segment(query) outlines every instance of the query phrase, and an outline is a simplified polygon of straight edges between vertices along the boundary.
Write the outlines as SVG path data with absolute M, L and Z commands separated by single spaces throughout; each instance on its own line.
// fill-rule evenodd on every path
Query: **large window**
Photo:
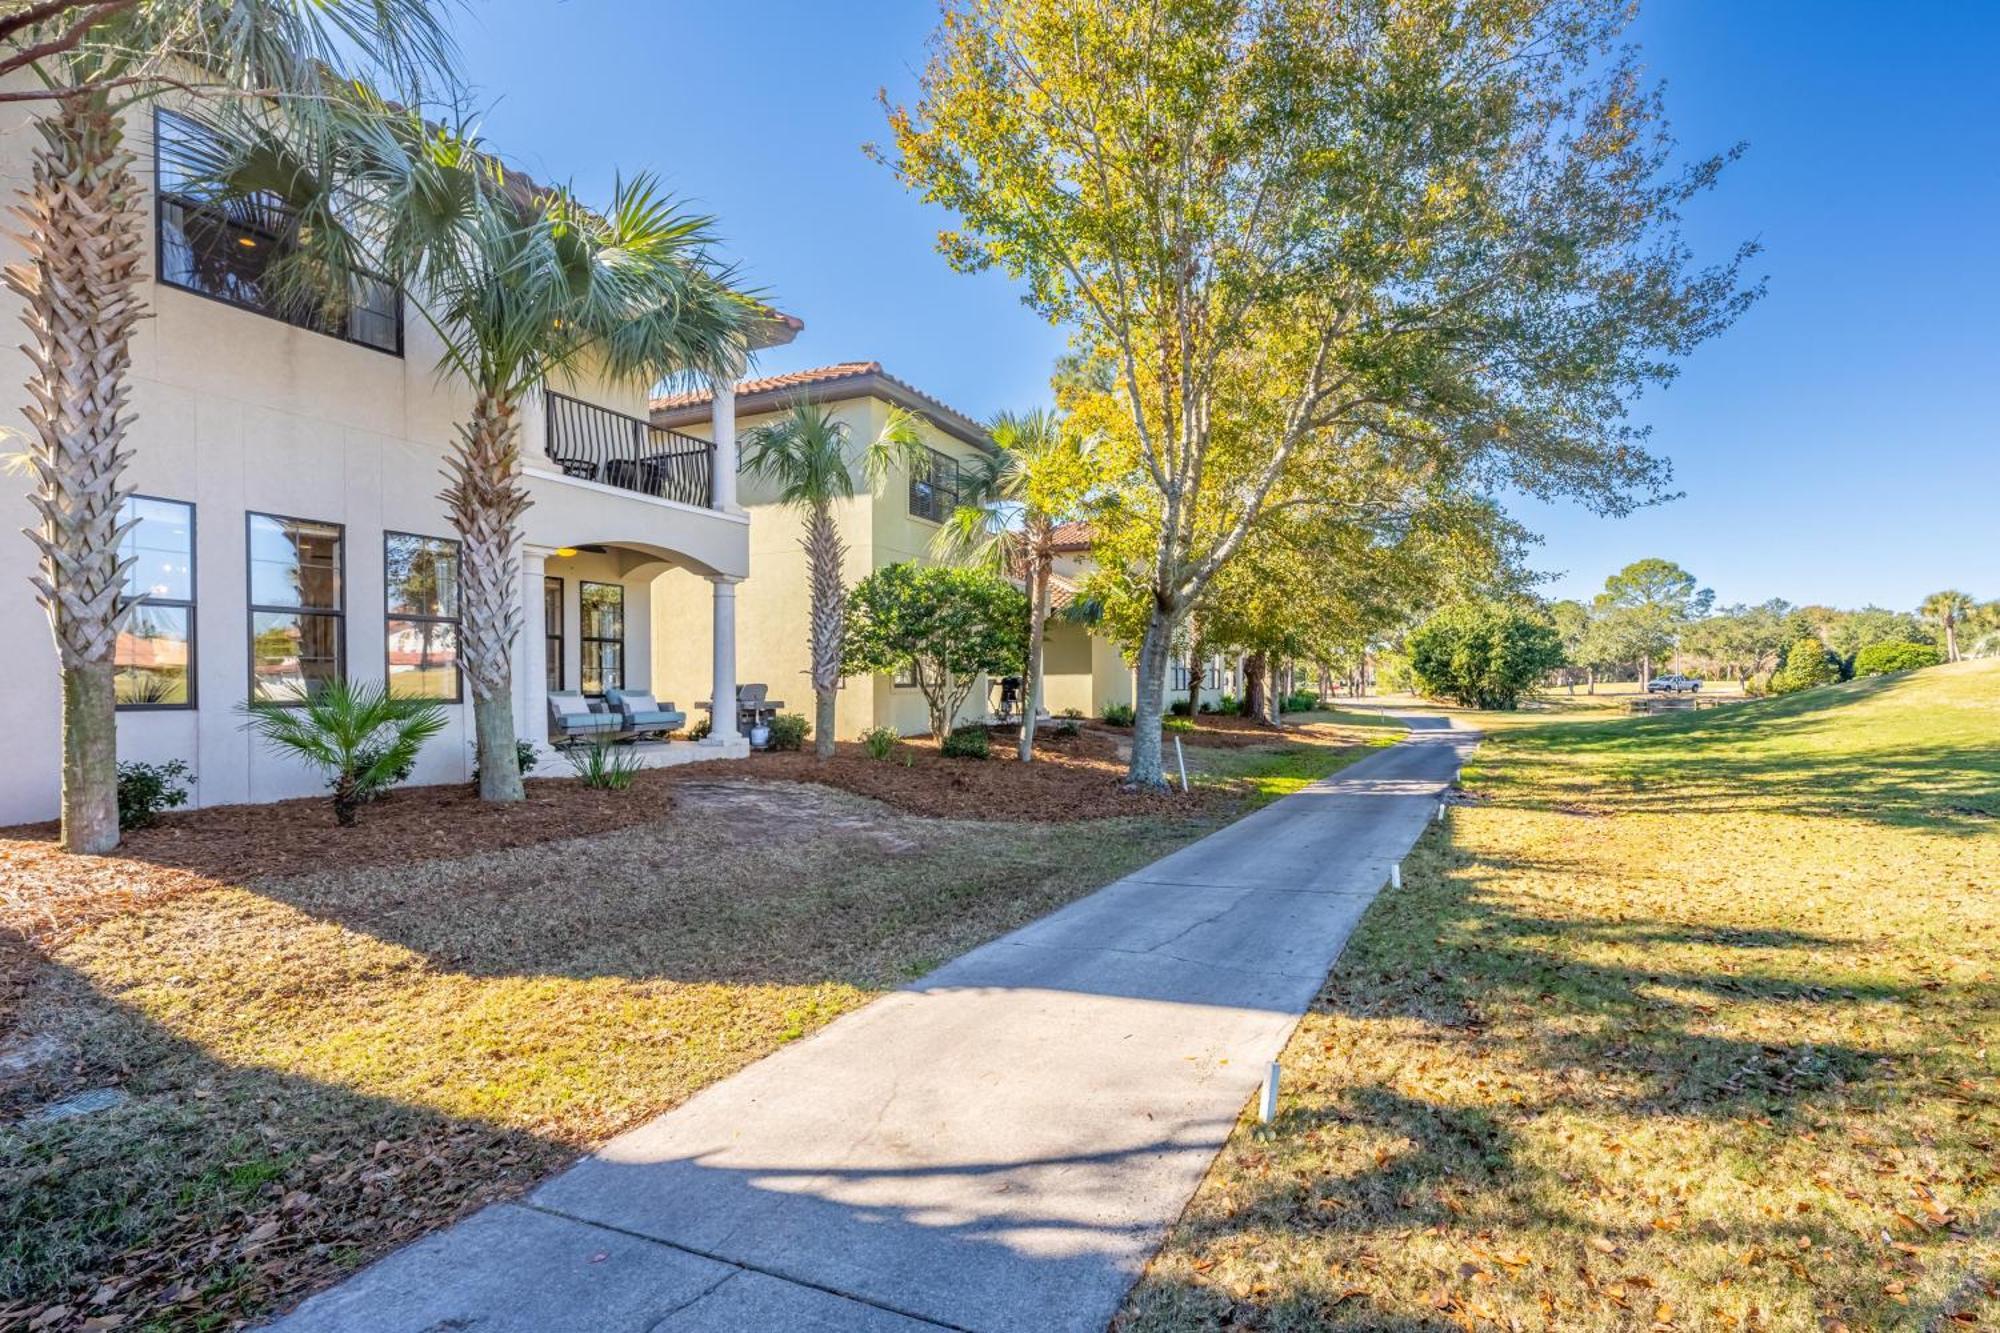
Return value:
M 251 699 L 256 702 L 288 703 L 302 701 L 313 688 L 344 675 L 344 571 L 343 530 L 340 525 L 253 513 L 248 516 Z
M 124 593 L 139 603 L 117 636 L 114 653 L 116 701 L 122 708 L 186 708 L 194 705 L 194 506 L 183 502 L 135 495 L 123 502 L 120 522 L 128 526 L 120 546 L 120 559 L 130 561 Z
M 583 693 L 596 696 L 609 689 L 622 689 L 624 685 L 625 629 L 624 587 L 619 584 L 580 582 L 579 590 L 581 620 L 580 637 L 581 659 L 580 686 Z
M 298 220 L 274 194 L 228 195 L 210 184 L 223 164 L 212 133 L 191 118 L 163 110 L 156 112 L 158 277 L 161 282 L 396 355 L 402 354 L 402 313 L 399 292 L 390 284 L 374 276 L 356 275 L 344 295 L 279 291 L 270 278 L 275 264 L 295 243 Z
M 563 579 L 555 576 L 545 576 L 544 589 L 545 666 L 547 689 L 555 693 L 563 690 L 565 677 L 564 596 Z
M 909 488 L 908 511 L 911 515 L 931 522 L 942 523 L 958 505 L 960 488 L 959 466 L 956 460 L 942 452 L 926 449 L 926 462 L 918 464 L 912 471 Z
M 459 664 L 459 587 L 460 545 L 455 541 L 392 532 L 385 534 L 386 683 L 392 695 L 455 703 L 462 697 Z

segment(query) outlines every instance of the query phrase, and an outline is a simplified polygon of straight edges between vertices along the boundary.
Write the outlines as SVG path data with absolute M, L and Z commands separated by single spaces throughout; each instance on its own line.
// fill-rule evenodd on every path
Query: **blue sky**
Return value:
M 1759 238 L 1771 294 L 1734 329 L 1696 354 L 1678 381 L 1635 407 L 1675 466 L 1685 498 L 1622 520 L 1601 520 L 1568 505 L 1519 504 L 1516 511 L 1547 538 L 1534 563 L 1560 575 L 1549 592 L 1588 596 L 1615 567 L 1648 554 L 1679 560 L 1727 602 L 1765 599 L 1907 607 L 1942 585 L 2000 598 L 2000 331 L 2000 78 L 2000 5 L 1654 0 L 1635 31 L 1690 152 L 1747 141 L 1749 153 L 1688 219 L 1698 250 L 1720 257 L 1739 239 Z M 1064 338 L 1023 307 L 1003 276 L 953 274 L 932 249 L 943 216 L 919 206 L 859 150 L 884 132 L 876 91 L 910 92 L 936 11 L 929 0 L 685 4 L 675 0 L 473 0 L 460 30 L 490 139 L 536 174 L 602 192 L 616 170 L 658 170 L 672 189 L 714 214 L 749 279 L 807 322 L 804 335 L 761 361 L 771 371 L 867 357 L 976 417 L 1045 400 L 1049 367 Z

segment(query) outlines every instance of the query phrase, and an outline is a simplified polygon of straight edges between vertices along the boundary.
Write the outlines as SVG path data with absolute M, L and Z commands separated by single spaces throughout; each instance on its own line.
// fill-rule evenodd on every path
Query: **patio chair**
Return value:
M 588 698 L 578 691 L 550 691 L 547 696 L 551 743 L 558 745 L 596 738 L 609 738 L 615 735 L 623 725 L 621 717 L 613 713 L 592 711 Z
M 656 701 L 650 691 L 607 689 L 606 702 L 620 720 L 622 730 L 636 737 L 655 736 L 663 738 L 683 725 L 686 719 L 682 712 L 675 710 L 671 701 L 661 704 Z

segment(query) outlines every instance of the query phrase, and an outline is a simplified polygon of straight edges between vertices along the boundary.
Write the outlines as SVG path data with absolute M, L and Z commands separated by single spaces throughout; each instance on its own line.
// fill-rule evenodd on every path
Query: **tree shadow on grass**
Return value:
M 1755 1172 L 1753 1141 L 1829 1128 L 1885 1089 L 1924 1086 L 1904 1052 L 1864 1041 L 1762 1040 L 1717 1031 L 1716 1014 L 1746 1003 L 1817 1014 L 1849 1005 L 1922 1003 L 1988 1010 L 2000 1003 L 2000 986 L 1985 982 L 1937 987 L 1815 978 L 1814 954 L 1854 943 L 1804 929 L 1733 929 L 1648 916 L 1544 916 L 1494 892 L 1495 883 L 1525 867 L 1511 860 L 1461 860 L 1435 874 L 1417 858 L 1402 890 L 1378 899 L 1295 1039 L 1282 1113 L 1267 1131 L 1244 1124 L 1120 1317 L 1123 1333 L 1195 1329 L 1449 1329 L 1565 1325 L 1568 1316 L 1621 1326 L 1602 1289 L 1618 1296 L 1619 1273 L 1674 1264 L 1673 1246 L 1697 1244 L 1735 1256 L 1780 1253 L 1844 1254 L 1856 1239 L 1849 1223 L 1816 1209 L 1809 1215 L 1749 1206 L 1663 1234 L 1644 1212 L 1607 1226 L 1599 1188 L 1575 1163 L 1621 1151 L 1608 1126 L 1656 1123 L 1664 1144 L 1714 1143 L 1710 1170 Z M 1845 1259 L 1820 1294 L 1835 1304 L 1881 1300 L 1882 1263 L 1872 1250 L 1865 1263 Z M 1720 953 L 1709 968 L 1663 953 L 1657 966 L 1587 957 L 1596 946 Z M 1547 1126 L 1567 1122 L 1588 1142 L 1552 1141 Z M 1631 1291 L 1633 1319 L 1653 1309 L 1653 1299 Z M 1562 876 L 1560 863 L 1536 862 L 1540 873 Z
M 514 1194 L 573 1156 L 575 1148 L 516 1129 L 439 1112 L 271 1069 L 228 1063 L 157 1024 L 69 969 L 46 963 L 27 984 L 23 1010 L 55 1053 L 0 1082 L 0 1327 L 61 1333 L 116 1316 L 143 1328 L 218 1328 L 261 1315 L 486 1202 Z M 37 1119 L 37 1111 L 86 1091 L 108 1091 L 114 1105 L 61 1119 Z
M 1851 819 L 1972 836 L 2000 830 L 2000 743 L 1979 731 L 1979 718 L 1967 710 L 1938 711 L 1935 731 L 1913 722 L 1857 733 L 1850 709 L 1910 686 L 1905 678 L 1880 677 L 1774 700 L 1756 701 L 1713 710 L 1526 731 L 1509 736 L 1507 762 L 1538 761 L 1555 766 L 1553 777 L 1574 776 L 1580 798 L 1618 809 L 1699 817 L 1748 810 Z M 1531 808 L 1561 808 L 1561 799 L 1534 801 L 1503 792 L 1499 798 Z

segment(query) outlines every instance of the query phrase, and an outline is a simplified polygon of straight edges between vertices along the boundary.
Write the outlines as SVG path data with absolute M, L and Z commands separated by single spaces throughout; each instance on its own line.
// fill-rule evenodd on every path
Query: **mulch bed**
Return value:
M 1204 714 L 1199 716 L 1193 729 L 1182 731 L 1166 731 L 1162 742 L 1170 747 L 1172 737 L 1178 735 L 1184 745 L 1232 749 L 1256 748 L 1314 739 L 1319 729 L 1315 724 L 1286 724 L 1279 730 L 1255 719 L 1231 714 Z M 1111 733 L 1129 739 L 1132 729 L 1128 727 L 1111 727 L 1102 723 L 1092 723 L 1091 728 L 1102 728 Z
M 991 757 L 985 760 L 945 758 L 928 739 L 905 740 L 887 760 L 873 760 L 859 744 L 839 743 L 834 758 L 821 762 L 811 751 L 755 754 L 747 765 L 703 764 L 672 770 L 677 777 L 740 776 L 825 784 L 919 815 L 1004 822 L 1061 822 L 1125 816 L 1188 816 L 1203 812 L 1212 796 L 1132 791 L 1121 786 L 1125 771 L 1112 736 L 1085 728 L 1075 738 L 1039 738 L 1037 761 L 1024 765 L 1016 759 L 1010 737 L 995 730 Z
M 325 798 L 203 808 L 164 816 L 154 827 L 126 833 L 116 854 L 104 857 L 72 856 L 58 847 L 56 823 L 0 829 L 0 927 L 32 935 L 102 919 L 145 902 L 254 878 L 445 859 L 602 832 L 662 818 L 674 807 L 668 772 L 645 772 L 624 792 L 590 789 L 572 779 L 530 779 L 525 801 L 505 807 L 483 803 L 466 783 L 404 788 L 363 808 L 357 826 L 340 829 Z
M 858 744 L 841 744 L 835 758 L 822 764 L 812 753 L 760 753 L 747 762 L 722 760 L 644 771 L 625 792 L 590 789 L 571 778 L 530 779 L 525 801 L 508 807 L 482 803 L 468 784 L 402 788 L 363 809 L 356 827 L 338 828 L 325 798 L 211 807 L 165 815 L 155 827 L 129 832 L 111 857 L 72 856 L 59 848 L 55 823 L 0 829 L 0 930 L 31 938 L 93 922 L 168 897 L 259 878 L 446 859 L 605 832 L 661 819 L 672 811 L 678 782 L 756 779 L 824 784 L 924 816 L 1008 822 L 1060 822 L 1134 815 L 1200 814 L 1207 798 L 1124 791 L 1116 737 L 1087 726 L 1074 737 L 1038 736 L 1038 762 L 1018 764 L 1008 737 L 995 733 L 993 756 L 985 761 L 944 758 L 930 740 L 905 741 L 887 761 L 872 760 Z M 5 957 L 0 955 L 0 1001 L 4 1001 Z

